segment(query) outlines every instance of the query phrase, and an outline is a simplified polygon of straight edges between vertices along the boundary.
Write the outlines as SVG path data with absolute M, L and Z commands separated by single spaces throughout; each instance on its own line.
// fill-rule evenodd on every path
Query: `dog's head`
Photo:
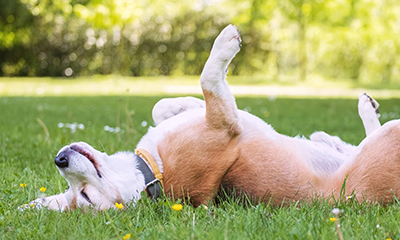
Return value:
M 55 163 L 61 174 L 69 183 L 69 187 L 65 195 L 68 206 L 61 206 L 61 209 L 72 209 L 90 206 L 96 209 L 106 209 L 114 207 L 116 203 L 124 205 L 130 201 L 140 198 L 140 193 L 143 189 L 144 183 L 144 178 L 142 173 L 137 169 L 133 153 L 120 152 L 110 156 L 95 149 L 89 145 L 83 142 L 79 142 L 64 147 L 60 150 L 55 159 Z

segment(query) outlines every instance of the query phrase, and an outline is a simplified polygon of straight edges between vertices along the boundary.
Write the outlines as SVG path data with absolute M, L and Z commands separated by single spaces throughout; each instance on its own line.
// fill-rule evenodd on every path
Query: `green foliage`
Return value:
M 99 74 L 146 75 L 144 76 L 179 74 L 199 74 L 210 51 L 214 37 L 227 22 L 220 19 L 219 23 L 214 20 L 214 15 L 205 12 L 199 13 L 187 6 L 191 3 L 164 3 L 155 1 L 150 2 L 118 1 L 33 1 L 26 0 L 17 2 L 22 11 L 15 7 L 16 3 L 3 2 L 2 5 L 11 7 L 3 9 L 0 42 L 0 75 L 13 76 L 17 75 L 40 76 L 62 76 Z M 20 13 L 29 16 L 22 25 L 5 20 L 17 18 Z M 19 37 L 13 36 L 19 31 L 23 31 L 26 35 L 27 41 L 21 42 Z
M 335 0 L 329 1 L 307 0 L 282 0 L 264 1 L 260 0 L 210 1 L 199 1 L 195 0 L 177 1 L 145 0 L 141 1 L 119 0 L 40 0 L 0 0 L 0 76 L 85 76 L 95 74 L 115 74 L 139 76 L 170 75 L 195 75 L 200 74 L 214 39 L 221 29 L 229 23 L 236 24 L 241 32 L 243 43 L 242 52 L 238 54 L 230 67 L 233 75 L 260 75 L 266 78 L 279 80 L 284 76 L 297 76 L 302 79 L 319 76 L 331 78 L 346 78 L 361 82 L 400 82 L 399 46 L 400 14 L 397 0 Z
M 244 207 L 238 202 L 232 199 L 220 202 L 218 206 L 212 204 L 207 209 L 203 206 L 196 208 L 185 204 L 182 210 L 176 211 L 171 208 L 176 202 L 166 199 L 156 203 L 146 198 L 140 200 L 136 206 L 130 206 L 124 210 L 110 210 L 102 212 L 86 211 L 74 211 L 63 213 L 46 210 L 34 210 L 18 211 L 18 207 L 41 195 L 40 188 L 45 186 L 47 195 L 61 193 L 67 188 L 67 184 L 54 166 L 53 159 L 58 150 L 64 145 L 76 141 L 86 141 L 96 148 L 110 153 L 123 150 L 132 150 L 147 128 L 141 125 L 145 121 L 151 125 L 150 107 L 162 96 L 144 97 L 104 97 L 4 97 L 0 99 L 0 108 L 5 114 L 0 115 L 0 194 L 0 239 L 121 239 L 129 233 L 132 239 L 309 239 L 337 239 L 335 225 L 330 219 L 336 216 L 330 212 L 336 207 L 343 211 L 339 216 L 340 227 L 345 239 L 396 239 L 400 237 L 398 222 L 400 215 L 398 202 L 383 207 L 379 205 L 364 203 L 360 204 L 352 198 L 339 200 L 334 205 L 317 198 L 312 204 L 296 203 L 283 207 L 276 207 L 264 204 Z M 362 124 L 357 115 L 356 100 L 260 98 L 237 98 L 239 108 L 247 110 L 272 124 L 278 132 L 294 136 L 298 134 L 307 136 L 316 130 L 323 130 L 354 144 L 359 143 L 364 135 Z M 400 109 L 400 99 L 380 100 L 383 122 L 399 117 Z M 58 123 L 81 123 L 86 127 L 73 132 L 68 128 L 59 128 Z M 117 127 L 118 121 L 125 132 L 120 134 L 104 130 L 104 126 Z M 49 133 L 38 122 L 38 118 L 43 122 Z M 21 187 L 19 183 L 26 183 L 26 187 Z

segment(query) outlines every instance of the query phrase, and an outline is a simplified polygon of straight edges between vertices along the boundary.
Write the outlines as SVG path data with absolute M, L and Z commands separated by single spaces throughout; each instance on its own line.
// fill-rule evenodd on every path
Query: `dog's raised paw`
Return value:
M 237 26 L 231 25 L 229 25 L 224 29 L 222 31 L 216 39 L 213 46 L 211 53 L 211 55 L 218 55 L 218 57 L 225 61 L 226 60 L 230 60 L 235 56 L 237 52 L 239 52 L 241 45 L 241 40 L 239 32 L 236 27 Z
M 359 96 L 359 101 L 358 106 L 359 114 L 362 118 L 373 117 L 378 118 L 380 117 L 379 110 L 379 103 L 374 99 L 372 97 L 365 93 L 364 93 Z

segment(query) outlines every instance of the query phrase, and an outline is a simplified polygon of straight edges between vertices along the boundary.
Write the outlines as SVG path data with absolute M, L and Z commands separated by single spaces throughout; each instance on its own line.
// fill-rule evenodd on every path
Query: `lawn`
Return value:
M 185 204 L 181 211 L 174 211 L 171 206 L 176 203 L 169 200 L 154 203 L 147 199 L 143 199 L 135 206 L 131 206 L 124 210 L 110 210 L 102 212 L 87 212 L 75 211 L 63 213 L 46 210 L 36 210 L 18 211 L 18 207 L 38 197 L 42 194 L 51 195 L 63 192 L 67 187 L 67 182 L 60 176 L 53 160 L 60 147 L 75 141 L 85 141 L 97 148 L 108 153 L 124 150 L 132 150 L 151 124 L 151 108 L 163 95 L 131 96 L 127 94 L 123 96 L 57 96 L 35 97 L 5 96 L 0 98 L 0 239 L 123 239 L 127 234 L 131 234 L 131 239 L 338 239 L 332 209 L 336 207 L 344 211 L 339 216 L 340 229 L 345 239 L 400 239 L 399 221 L 400 217 L 400 206 L 397 202 L 384 207 L 376 204 L 359 204 L 351 199 L 340 201 L 335 204 L 329 204 L 317 199 L 311 204 L 297 203 L 284 207 L 278 207 L 264 204 L 244 207 L 232 200 L 223 202 L 219 205 L 195 208 Z M 361 121 L 357 115 L 357 99 L 333 99 L 291 98 L 260 96 L 246 97 L 242 96 L 237 98 L 238 107 L 246 110 L 260 117 L 272 125 L 278 132 L 292 136 L 299 135 L 309 136 L 313 131 L 322 130 L 353 144 L 357 144 L 365 137 Z M 382 123 L 400 117 L 400 99 L 378 99 L 381 105 Z M 108 129 L 120 127 L 121 131 L 117 134 Z M 40 191 L 41 186 L 47 188 L 44 193 Z
M 197 95 L 201 94 L 201 89 L 199 85 L 199 77 L 195 76 L 173 77 L 175 76 L 153 77 L 124 77 L 111 75 L 107 76 L 78 77 L 69 79 L 65 78 L 9 78 L 5 77 L 0 79 L 0 96 L 92 96 L 107 95 L 126 96 L 134 95 L 147 96 L 167 94 L 182 94 Z M 258 96 L 263 95 L 289 97 L 308 97 L 310 96 L 322 98 L 330 97 L 337 98 L 356 98 L 361 92 L 367 92 L 377 98 L 395 98 L 400 96 L 400 84 L 396 82 L 363 83 L 354 81 L 350 79 L 330 79 L 315 77 L 310 77 L 305 81 L 300 81 L 295 77 L 282 77 L 278 80 L 259 77 L 227 76 L 231 90 L 236 96 Z

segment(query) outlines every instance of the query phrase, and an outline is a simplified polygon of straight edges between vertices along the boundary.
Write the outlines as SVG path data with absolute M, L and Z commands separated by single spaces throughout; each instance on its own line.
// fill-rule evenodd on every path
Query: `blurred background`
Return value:
M 126 76 L 176 76 L 200 74 L 216 36 L 229 23 L 237 25 L 242 37 L 242 49 L 230 66 L 230 75 L 261 76 L 266 79 L 275 80 L 290 78 L 300 81 L 310 78 L 344 79 L 362 83 L 393 83 L 400 82 L 400 0 L 213 0 L 54 0 L 0 0 L 0 76 L 56 76 L 73 77 L 100 74 L 105 75 L 112 74 Z

